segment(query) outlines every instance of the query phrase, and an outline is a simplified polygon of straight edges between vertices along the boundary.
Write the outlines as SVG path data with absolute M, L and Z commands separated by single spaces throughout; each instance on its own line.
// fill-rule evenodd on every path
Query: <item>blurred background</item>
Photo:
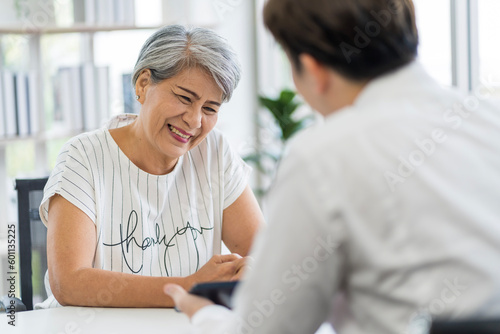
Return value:
M 110 116 L 122 113 L 138 113 L 140 105 L 135 101 L 130 76 L 140 48 L 149 35 L 162 25 L 177 23 L 211 28 L 227 39 L 238 55 L 243 69 L 242 79 L 231 100 L 221 110 L 217 127 L 225 133 L 233 146 L 254 169 L 252 185 L 260 200 L 270 183 L 284 145 L 295 132 L 320 119 L 295 95 L 289 67 L 285 56 L 263 27 L 261 16 L 264 0 L 0 0 L 0 296 L 7 293 L 7 225 L 17 223 L 15 179 L 47 176 L 53 167 L 60 148 L 71 137 L 81 132 L 97 128 Z M 420 37 L 419 59 L 434 78 L 443 84 L 500 103 L 500 20 L 496 19 L 500 11 L 500 0 L 414 0 Z

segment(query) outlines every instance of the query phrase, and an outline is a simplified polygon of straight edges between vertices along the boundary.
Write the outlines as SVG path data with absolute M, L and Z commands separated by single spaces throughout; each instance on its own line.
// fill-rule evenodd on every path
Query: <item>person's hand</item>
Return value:
M 194 314 L 203 307 L 215 304 L 208 299 L 190 294 L 180 286 L 176 284 L 166 284 L 164 288 L 164 292 L 170 297 L 172 298 L 176 306 L 176 308 L 184 313 L 191 319 Z
M 253 258 L 249 256 L 243 258 L 238 262 L 238 266 L 236 269 L 235 275 L 230 279 L 232 281 L 241 280 L 247 271 L 251 270 L 254 262 Z
M 228 254 L 226 255 L 215 255 L 201 268 L 195 273 L 190 276 L 190 279 L 193 285 L 200 282 L 223 281 L 235 280 L 235 278 L 239 278 L 246 264 L 246 259 L 237 254 Z

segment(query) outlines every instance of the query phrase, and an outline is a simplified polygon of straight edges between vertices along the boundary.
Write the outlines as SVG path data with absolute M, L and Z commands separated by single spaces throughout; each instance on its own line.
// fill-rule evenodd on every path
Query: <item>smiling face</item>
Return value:
M 165 167 L 174 166 L 178 158 L 201 143 L 215 126 L 218 118 L 218 112 L 222 102 L 222 92 L 210 75 L 200 68 L 195 67 L 184 70 L 174 77 L 162 81 L 156 85 L 151 83 L 149 70 L 143 71 L 137 80 L 136 93 L 140 96 L 139 101 L 142 105 L 140 114 L 135 125 L 135 132 L 140 142 L 141 150 L 140 154 L 144 160 L 146 155 L 152 161 Z

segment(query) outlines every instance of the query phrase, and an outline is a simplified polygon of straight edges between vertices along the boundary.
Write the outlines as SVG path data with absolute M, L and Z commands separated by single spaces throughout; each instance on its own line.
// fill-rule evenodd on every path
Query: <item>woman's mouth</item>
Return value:
M 191 136 L 191 135 L 186 133 L 180 129 L 177 128 L 169 124 L 168 123 L 168 127 L 173 137 L 177 140 L 186 144 Z

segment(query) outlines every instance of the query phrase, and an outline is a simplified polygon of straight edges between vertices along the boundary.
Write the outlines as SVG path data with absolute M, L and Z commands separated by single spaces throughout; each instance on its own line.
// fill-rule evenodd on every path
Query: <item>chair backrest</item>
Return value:
M 500 334 L 500 318 L 497 319 L 485 319 L 463 320 L 435 320 L 432 322 L 429 334 Z
M 28 310 L 32 310 L 34 302 L 42 301 L 47 298 L 44 285 L 44 276 L 47 269 L 46 240 L 47 229 L 40 220 L 39 212 L 39 208 L 43 195 L 43 190 L 48 178 L 40 178 L 38 179 L 16 179 L 16 186 L 18 202 L 18 227 L 19 249 L 20 280 L 21 284 L 21 299 Z

